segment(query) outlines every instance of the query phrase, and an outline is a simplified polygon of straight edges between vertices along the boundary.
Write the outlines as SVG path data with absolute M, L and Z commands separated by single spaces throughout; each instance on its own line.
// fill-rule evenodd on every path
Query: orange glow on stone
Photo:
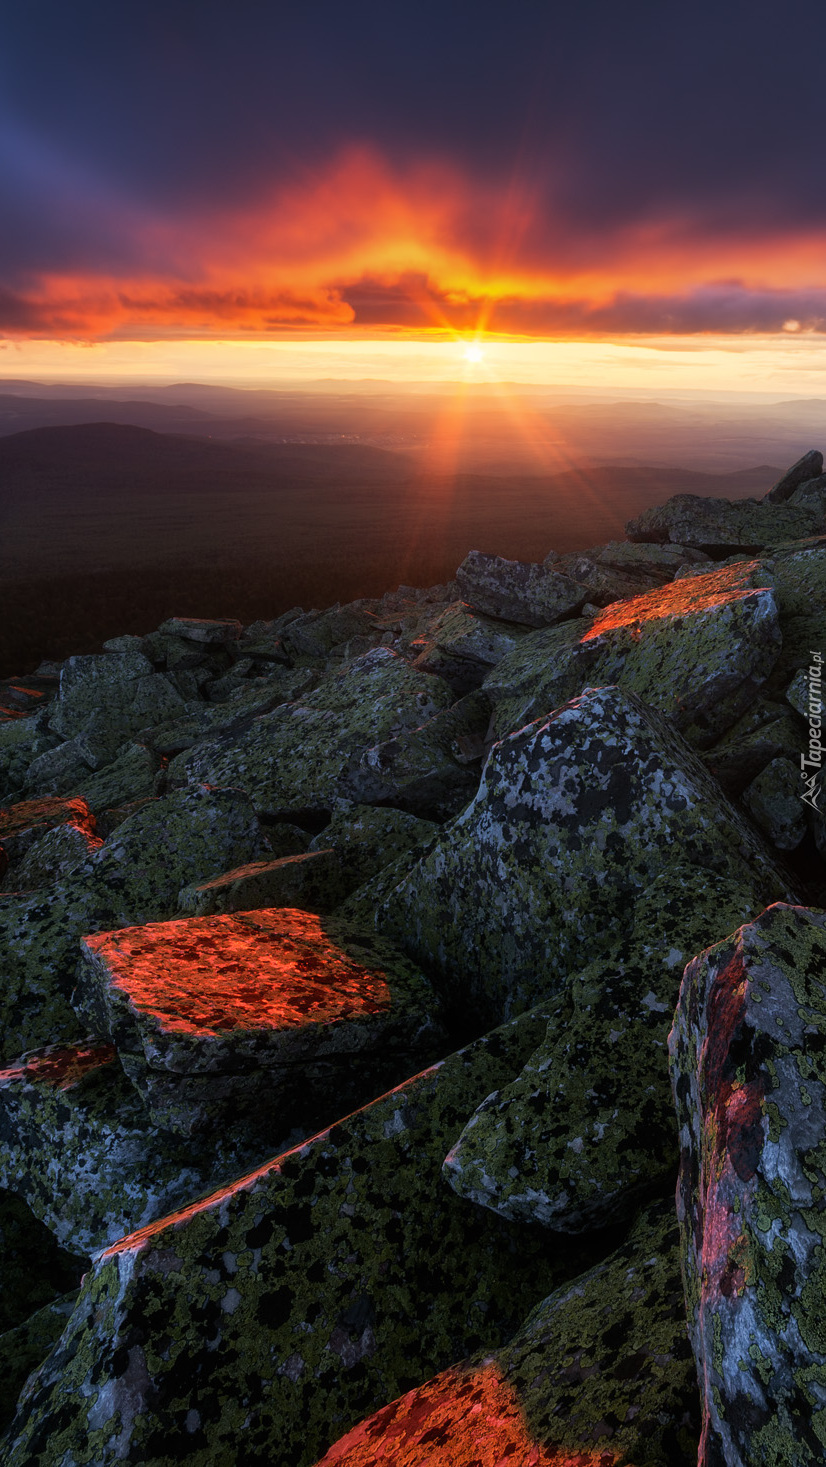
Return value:
M 23 1083 L 40 1082 L 62 1090 L 70 1089 L 89 1072 L 112 1063 L 116 1057 L 116 1049 L 111 1043 L 91 1043 L 65 1047 L 52 1047 L 44 1051 L 33 1053 L 16 1065 L 0 1070 L 0 1083 L 19 1081 Z
M 502 1379 L 493 1361 L 486 1361 L 475 1369 L 455 1366 L 375 1413 L 330 1447 L 316 1467 L 435 1467 L 536 1467 L 615 1467 L 619 1457 L 612 1451 L 545 1447 L 532 1440 L 513 1387 Z
M 83 944 L 106 969 L 112 986 L 125 995 L 134 1009 L 151 1016 L 161 1032 L 207 1038 L 218 1033 L 329 1024 L 389 1010 L 392 996 L 382 973 L 366 969 L 330 940 L 318 915 L 294 909 L 280 908 L 157 923 L 87 936 Z
M 606 633 L 627 627 L 633 636 L 634 628 L 641 629 L 644 623 L 691 615 L 743 600 L 755 594 L 755 587 L 744 587 L 743 579 L 758 566 L 758 562 L 741 562 L 701 576 L 690 576 L 652 591 L 611 605 L 597 617 L 580 642 L 586 643 Z

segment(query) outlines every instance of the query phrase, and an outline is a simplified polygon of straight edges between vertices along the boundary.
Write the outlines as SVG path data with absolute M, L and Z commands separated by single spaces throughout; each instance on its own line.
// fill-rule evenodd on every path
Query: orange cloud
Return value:
M 19 337 L 85 340 L 288 335 L 304 332 L 369 336 L 384 332 L 420 335 L 487 331 L 503 336 L 584 339 L 647 333 L 780 331 L 789 319 L 804 329 L 821 330 L 826 319 L 826 242 L 818 231 L 794 235 L 739 234 L 730 221 L 669 216 L 611 228 L 580 228 L 550 214 L 545 198 L 517 177 L 502 191 L 475 183 L 436 159 L 392 169 L 374 148 L 347 147 L 319 173 L 303 173 L 247 208 L 137 221 L 130 262 L 121 268 L 35 275 L 0 293 L 0 332 Z

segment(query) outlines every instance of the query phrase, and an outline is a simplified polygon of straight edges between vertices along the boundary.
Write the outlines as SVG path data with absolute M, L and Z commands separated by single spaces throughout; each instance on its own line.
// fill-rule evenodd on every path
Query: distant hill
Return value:
M 147 631 L 172 613 L 269 618 L 295 604 L 323 606 L 407 584 L 427 585 L 448 579 L 471 547 L 521 559 L 542 559 L 551 547 L 563 552 L 623 536 L 624 521 L 677 492 L 738 497 L 764 493 L 781 471 L 768 465 L 729 474 L 707 474 L 685 469 L 586 465 L 556 475 L 425 474 L 415 456 L 357 444 L 231 444 L 110 423 L 34 429 L 0 439 L 0 568 L 4 613 L 0 626 L 0 675 L 31 670 L 41 658 L 94 649 L 110 634 Z

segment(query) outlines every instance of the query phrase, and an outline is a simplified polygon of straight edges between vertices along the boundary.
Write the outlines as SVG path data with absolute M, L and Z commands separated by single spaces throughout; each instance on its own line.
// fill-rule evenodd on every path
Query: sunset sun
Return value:
M 482 347 L 476 343 L 471 343 L 465 346 L 464 353 L 464 357 L 467 362 L 474 364 L 480 364 L 484 359 L 484 352 Z

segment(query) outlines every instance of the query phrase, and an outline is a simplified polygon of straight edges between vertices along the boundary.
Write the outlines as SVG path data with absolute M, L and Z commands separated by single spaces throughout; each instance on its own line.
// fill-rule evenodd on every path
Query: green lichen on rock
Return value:
M 104 845 L 51 889 L 26 894 L 0 896 L 0 943 L 5 980 L 0 1000 L 1 1057 L 12 1061 L 29 1049 L 81 1039 L 85 1033 L 69 1003 L 80 955 L 80 939 L 83 935 L 174 915 L 181 887 L 258 856 L 263 848 L 260 827 L 247 797 L 240 791 L 195 787 L 146 803 L 120 825 Z
M 626 524 L 626 533 L 631 541 L 674 543 L 696 547 L 712 553 L 727 549 L 754 552 L 820 532 L 824 526 L 824 511 L 820 502 L 769 504 L 747 499 L 736 501 L 691 495 L 676 495 L 662 505 L 647 509 L 640 516 Z
M 185 711 L 184 700 L 164 674 L 155 672 L 152 663 L 140 653 L 108 654 L 72 657 L 64 664 L 61 674 L 59 698 L 50 720 L 54 731 L 68 739 L 80 734 L 92 718 L 105 725 L 124 740 L 151 722 L 162 722 L 179 715 Z
M 155 1126 L 135 1087 L 126 1078 L 111 1044 L 91 1039 L 70 1047 L 55 1046 L 32 1052 L 0 1074 L 0 1184 L 16 1194 L 65 1249 L 89 1256 L 213 1187 L 261 1157 L 260 1141 L 254 1146 L 239 1127 L 226 1127 L 203 1142 L 183 1139 Z M 274 1118 L 269 1141 L 273 1144 L 286 1133 L 276 1131 Z
M 23 892 L 38 889 L 65 878 L 103 845 L 101 837 L 91 834 L 87 826 L 65 821 L 45 831 L 26 850 L 20 861 L 15 864 L 6 885 L 10 890 Z
M 198 916 L 276 906 L 297 907 L 314 912 L 330 911 L 343 897 L 348 884 L 335 851 L 321 847 L 316 850 L 248 864 L 224 873 L 205 882 L 183 888 L 179 894 L 178 906 L 181 913 Z
M 563 987 L 571 975 L 611 950 L 611 945 L 633 925 L 633 905 L 655 878 L 677 864 L 755 888 L 766 902 L 786 896 L 787 887 L 761 843 L 721 793 L 688 746 L 666 721 L 617 688 L 595 689 L 494 746 L 475 799 L 378 908 L 374 921 L 438 978 L 447 1002 L 496 1018 L 525 1009 Z
M 526 627 L 481 615 L 462 602 L 456 602 L 439 614 L 425 632 L 411 643 L 408 654 L 415 657 L 414 665 L 424 671 L 436 673 L 445 678 L 458 694 L 462 695 L 480 686 L 487 672 L 512 650 L 526 634 Z
M 668 715 L 692 745 L 703 748 L 717 740 L 745 712 L 777 661 L 782 642 L 777 607 L 761 562 L 746 562 L 685 579 L 610 606 L 585 627 L 569 623 L 552 638 L 549 633 L 533 634 L 499 664 L 483 684 L 494 705 L 493 729 L 497 738 L 548 712 L 587 687 L 614 684 L 637 694 L 647 705 Z
M 261 1129 L 270 1140 L 288 1133 L 293 1125 L 319 1124 L 364 1102 L 436 1058 L 447 1047 L 437 999 L 424 975 L 393 945 L 338 919 L 293 909 L 270 908 L 127 928 L 84 937 L 72 1004 L 92 1030 L 113 1040 L 125 1071 L 147 1103 L 155 1123 L 180 1133 L 211 1132 L 239 1124 Z
M 720 741 L 702 753 L 703 762 L 729 795 L 738 795 L 775 757 L 798 759 L 802 745 L 802 728 L 797 717 L 787 705 L 761 695 L 747 712 L 731 727 Z
M 505 1348 L 461 1362 L 360 1424 L 332 1447 L 316 1467 L 371 1467 L 383 1460 L 404 1467 L 422 1467 L 443 1459 L 440 1448 L 448 1447 L 451 1461 L 532 1464 L 536 1467 L 560 1467 L 564 1464 L 632 1464 L 636 1467 L 695 1467 L 699 1432 L 699 1400 L 686 1330 L 679 1266 L 679 1240 L 671 1206 L 666 1202 L 643 1214 L 621 1248 L 592 1270 L 555 1291 L 536 1307 Z
M 806 812 L 800 796 L 804 792 L 799 761 L 796 767 L 788 758 L 776 758 L 769 763 L 744 791 L 742 796 L 743 804 L 757 825 L 774 845 L 781 851 L 791 851 L 797 848 L 805 836 L 807 827 Z
M 393 862 L 419 851 L 438 835 L 440 828 L 435 822 L 423 819 L 399 809 L 356 804 L 340 806 L 322 833 L 310 840 L 309 850 L 333 849 L 338 857 L 343 877 L 349 893 Z
M 826 1188 L 826 914 L 777 904 L 687 966 L 669 1046 L 682 1152 L 678 1203 L 689 1326 L 703 1394 L 704 1428 L 700 1462 L 745 1462 L 751 1467 L 803 1466 L 822 1462 L 826 1435 L 826 1334 L 823 1329 L 826 1293 L 823 1240 Z
M 84 798 L 92 811 L 96 814 L 108 808 L 115 807 L 135 799 L 150 796 L 154 793 L 156 780 L 160 767 L 160 760 L 146 745 L 132 741 L 124 746 L 116 759 L 95 774 L 75 782 L 72 789 Z
M 170 762 L 168 776 L 171 786 L 197 782 L 237 785 L 248 792 L 259 811 L 274 813 L 311 809 L 334 809 L 342 794 L 338 786 L 351 756 L 422 724 L 453 701 L 452 691 L 441 678 L 414 670 L 389 649 L 379 647 L 323 681 L 297 703 L 282 705 L 255 720 L 246 731 L 196 745 Z
M 477 690 L 466 695 L 425 722 L 422 726 L 406 731 L 352 756 L 343 771 L 339 786 L 342 795 L 358 803 L 393 806 L 425 819 L 444 820 L 463 809 L 477 789 L 482 758 L 487 751 L 485 740 L 490 722 L 490 703 L 484 691 Z
M 678 866 L 656 879 L 635 903 L 633 927 L 607 957 L 591 964 L 571 978 L 560 1007 L 542 1042 L 517 1078 L 485 1099 L 446 1158 L 445 1175 L 458 1194 L 516 1220 L 537 1222 L 561 1232 L 608 1225 L 638 1206 L 640 1196 L 664 1185 L 676 1173 L 679 1151 L 667 1061 L 667 1040 L 685 961 L 744 918 L 758 915 L 763 905 L 758 881 L 709 880 L 706 872 Z
M 5 1467 L 73 1460 L 77 1467 L 105 1467 L 111 1461 L 165 1467 L 185 1457 L 192 1467 L 229 1467 L 237 1461 L 240 1440 L 250 1460 L 306 1467 L 360 1417 L 474 1350 L 497 1348 L 548 1290 L 593 1262 L 577 1245 L 547 1247 L 546 1237 L 461 1202 L 440 1180 L 441 1158 L 465 1115 L 534 1049 L 550 1017 L 543 1009 L 508 1024 L 217 1195 L 115 1246 L 87 1275 L 77 1309 L 55 1350 L 27 1386 L 6 1447 Z
M 0 1429 L 5 1428 L 14 1417 L 19 1395 L 28 1377 L 43 1361 L 61 1334 L 76 1305 L 77 1290 L 73 1290 L 45 1304 L 20 1324 L 0 1334 Z

